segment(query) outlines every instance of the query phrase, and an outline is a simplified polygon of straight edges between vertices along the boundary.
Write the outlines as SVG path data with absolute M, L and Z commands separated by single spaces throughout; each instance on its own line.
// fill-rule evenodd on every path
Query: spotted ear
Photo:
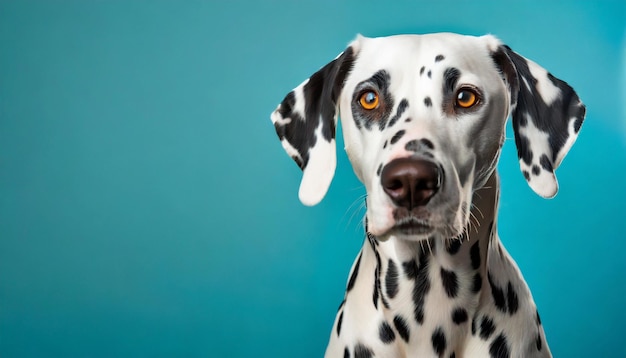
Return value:
M 336 58 L 318 71 L 289 93 L 272 114 L 271 118 L 284 149 L 303 171 L 299 192 L 299 197 L 302 203 L 309 206 L 315 205 L 320 202 L 325 195 L 333 178 L 336 166 L 336 147 L 335 140 L 338 110 L 337 105 L 338 98 L 343 88 L 344 82 L 353 65 L 355 58 L 354 46 L 350 46 Z
M 558 190 L 558 183 L 554 172 L 576 140 L 586 113 L 585 107 L 573 89 L 565 82 L 555 77 L 537 64 L 519 55 L 505 45 L 500 45 L 492 55 L 510 88 L 511 94 L 512 122 L 521 170 L 529 185 L 537 194 L 545 198 L 553 198 Z

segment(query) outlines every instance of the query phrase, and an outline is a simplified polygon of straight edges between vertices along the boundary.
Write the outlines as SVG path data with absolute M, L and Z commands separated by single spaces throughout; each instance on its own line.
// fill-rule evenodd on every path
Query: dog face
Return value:
M 314 206 L 326 193 L 335 169 L 335 127 L 338 114 L 341 119 L 347 153 L 356 174 L 366 187 L 368 231 L 383 240 L 390 235 L 405 239 L 417 240 L 439 234 L 447 238 L 460 235 L 468 224 L 473 192 L 484 185 L 495 169 L 504 140 L 506 120 L 511 112 L 521 170 L 530 186 L 541 196 L 551 197 L 556 194 L 557 184 L 554 172 L 575 140 L 585 114 L 585 108 L 571 88 L 534 63 L 518 55 L 492 36 L 474 37 L 452 34 L 406 35 L 378 38 L 357 37 L 344 52 L 287 95 L 271 117 L 283 146 L 304 171 L 299 195 L 303 203 Z

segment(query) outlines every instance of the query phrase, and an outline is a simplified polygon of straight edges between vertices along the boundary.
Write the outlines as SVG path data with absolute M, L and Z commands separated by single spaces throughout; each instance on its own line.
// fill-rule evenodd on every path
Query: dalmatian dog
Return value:
M 325 357 L 551 357 L 535 302 L 519 269 L 504 247 L 497 234 L 499 179 L 496 168 L 503 143 L 507 118 L 511 116 L 521 171 L 532 190 L 542 197 L 552 198 L 559 190 L 554 173 L 575 141 L 585 115 L 585 107 L 571 87 L 535 63 L 521 56 L 491 35 L 477 37 L 446 33 L 372 38 L 358 37 L 337 57 L 286 95 L 271 117 L 283 147 L 304 172 L 298 194 L 304 205 L 316 205 L 326 193 L 336 168 L 336 123 L 340 117 L 346 151 L 355 173 L 366 189 L 366 238 L 349 274 L 345 296 L 340 306 L 330 336 Z

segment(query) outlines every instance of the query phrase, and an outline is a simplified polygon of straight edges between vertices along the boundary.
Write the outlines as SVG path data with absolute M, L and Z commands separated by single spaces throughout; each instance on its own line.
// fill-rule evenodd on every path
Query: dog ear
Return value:
M 554 172 L 576 140 L 587 110 L 574 90 L 565 82 L 555 77 L 537 64 L 521 56 L 501 43 L 491 55 L 510 88 L 511 96 L 512 122 L 521 170 L 530 187 L 539 195 L 545 198 L 553 198 L 558 190 L 558 183 Z
M 350 71 L 355 60 L 355 53 L 354 46 L 350 46 L 336 58 L 311 76 L 287 95 L 271 116 L 276 131 L 285 150 L 303 171 L 303 175 L 299 191 L 299 197 L 302 203 L 309 206 L 315 205 L 320 202 L 325 195 L 333 178 L 336 166 L 336 147 L 335 140 L 338 110 L 337 102 L 347 76 Z

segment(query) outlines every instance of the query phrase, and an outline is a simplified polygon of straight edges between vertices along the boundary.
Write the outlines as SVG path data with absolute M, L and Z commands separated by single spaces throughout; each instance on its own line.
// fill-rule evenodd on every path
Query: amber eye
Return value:
M 378 107 L 379 101 L 379 97 L 377 93 L 373 91 L 366 91 L 360 96 L 359 103 L 364 110 L 372 110 Z
M 478 97 L 476 93 L 472 90 L 468 89 L 462 89 L 458 91 L 456 99 L 456 104 L 458 107 L 465 108 L 469 108 L 473 106 L 477 103 L 478 99 Z

